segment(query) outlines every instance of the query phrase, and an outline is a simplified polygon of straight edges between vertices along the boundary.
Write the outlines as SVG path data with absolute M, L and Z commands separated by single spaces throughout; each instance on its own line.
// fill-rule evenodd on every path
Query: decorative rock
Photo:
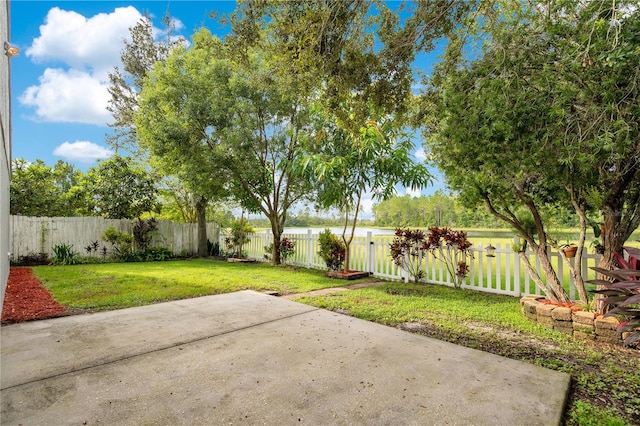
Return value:
M 552 319 L 554 329 L 559 328 L 569 328 L 573 329 L 573 325 L 572 321 L 565 321 L 554 319 Z
M 596 336 L 596 340 L 611 343 L 619 343 L 621 340 L 621 335 L 613 330 L 601 329 L 596 329 L 595 336 Z
M 604 343 L 607 343 L 617 345 L 621 345 L 622 341 L 619 335 L 609 337 L 607 336 L 596 335 L 596 341 Z
M 614 317 L 602 318 L 604 317 L 599 317 L 595 319 L 594 324 L 596 328 L 596 330 L 616 330 L 619 324 L 619 321 Z
M 551 317 L 551 313 L 556 306 L 539 303 L 536 307 L 537 319 L 538 323 L 552 327 L 553 327 L 553 320 Z
M 566 321 L 570 321 L 572 320 L 572 316 L 571 309 L 566 307 L 556 307 L 551 313 L 552 318 L 555 320 Z
M 557 307 L 553 305 L 539 303 L 536 307 L 536 312 L 538 316 L 551 317 L 551 312 Z
M 527 300 L 523 302 L 521 306 L 522 306 L 523 311 L 526 312 L 536 315 L 536 307 L 541 303 L 534 299 L 532 300 Z
M 575 339 L 592 340 L 619 345 L 623 342 L 622 336 L 615 331 L 619 323 L 615 318 L 609 318 L 603 319 L 601 316 L 596 319 L 594 313 L 583 311 L 571 312 L 570 308 L 561 307 L 550 304 L 542 303 L 538 301 L 539 297 L 529 296 L 525 296 L 520 299 L 521 311 L 526 318 L 565 334 L 572 335 Z
M 586 340 L 594 340 L 595 336 L 593 329 L 589 332 L 582 331 L 576 330 L 574 328 L 573 336 L 574 338 Z
M 569 335 L 573 335 L 574 330 L 573 329 L 570 322 L 565 322 L 564 321 L 565 325 L 567 323 L 570 325 L 568 326 L 564 325 L 564 326 L 560 324 L 554 323 L 553 328 L 553 330 Z
M 593 325 L 591 325 L 580 323 L 574 321 L 573 323 L 573 327 L 574 331 L 578 331 L 591 334 L 595 333 L 595 329 Z
M 524 306 L 526 302 L 530 301 L 535 303 L 536 304 L 540 303 L 536 300 L 540 297 L 538 296 L 525 296 L 520 299 L 520 305 L 523 306 Z
M 582 311 L 572 312 L 572 319 L 575 325 L 575 323 L 585 324 L 593 326 L 594 322 L 594 314 L 590 312 Z
M 554 323 L 552 318 L 550 317 L 538 315 L 536 320 L 537 320 L 538 323 L 544 325 L 549 326 L 549 328 L 553 328 Z

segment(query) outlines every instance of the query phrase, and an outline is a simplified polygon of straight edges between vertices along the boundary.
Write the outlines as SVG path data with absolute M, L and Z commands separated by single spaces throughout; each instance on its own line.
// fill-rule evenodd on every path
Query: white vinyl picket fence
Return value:
M 105 219 L 101 217 L 40 217 L 10 216 L 9 227 L 9 251 L 11 259 L 18 260 L 22 256 L 44 253 L 51 257 L 53 247 L 62 244 L 72 245 L 73 250 L 82 255 L 86 254 L 84 248 L 93 242 L 98 241 L 101 247 L 105 246 L 110 249 L 109 244 L 102 240 L 103 232 L 113 225 L 115 231 L 131 233 L 134 221 L 124 219 Z M 158 231 L 152 242 L 152 246 L 163 246 L 178 254 L 192 254 L 197 252 L 197 224 L 189 223 L 177 223 L 161 220 L 158 224 Z M 207 223 L 207 235 L 210 241 L 217 241 L 219 237 L 220 227 L 215 223 Z
M 487 257 L 485 248 L 488 244 L 479 243 L 472 248 L 472 258 L 467 260 L 470 270 L 462 286 L 464 288 L 519 297 L 527 295 L 543 295 L 531 278 L 520 257 L 508 244 L 504 247 L 496 246 L 495 257 Z M 349 269 L 370 272 L 374 276 L 389 280 L 410 281 L 409 274 L 392 263 L 389 249 L 393 235 L 373 236 L 370 231 L 366 237 L 355 237 L 351 247 Z M 295 243 L 295 253 L 288 263 L 309 268 L 325 269 L 326 265 L 319 256 L 318 235 L 309 230 L 304 234 L 283 234 Z M 443 261 L 428 254 L 423 261 L 423 267 L 427 276 L 421 281 L 449 286 L 455 286 Z M 270 232 L 253 233 L 244 248 L 249 256 L 266 262 L 264 246 L 270 245 L 273 238 Z M 564 282 L 572 299 L 577 299 L 577 291 L 567 265 L 563 263 L 562 257 L 556 251 L 550 251 L 550 257 L 555 270 Z M 588 279 L 595 279 L 595 273 L 590 268 L 598 263 L 601 256 L 584 251 L 582 258 L 582 275 Z M 533 253 L 528 252 L 529 262 L 540 272 L 540 264 Z M 221 234 L 220 244 L 223 248 L 224 235 Z

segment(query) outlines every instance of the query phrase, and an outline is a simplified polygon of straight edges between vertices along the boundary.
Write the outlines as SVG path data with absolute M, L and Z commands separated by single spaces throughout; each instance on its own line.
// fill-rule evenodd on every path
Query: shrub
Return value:
M 424 255 L 429 248 L 424 231 L 418 230 L 413 230 L 396 228 L 395 235 L 390 247 L 391 255 L 393 262 L 399 267 L 407 271 L 416 283 L 425 276 L 425 272 L 422 268 L 422 262 Z
M 460 288 L 464 279 L 470 271 L 466 261 L 470 253 L 471 243 L 467 238 L 466 232 L 462 231 L 455 231 L 446 227 L 442 228 L 436 227 L 429 227 L 428 240 L 429 250 L 436 259 L 439 255 L 444 262 L 448 272 L 456 288 Z
M 624 341 L 625 345 L 638 345 L 640 339 L 640 249 L 624 248 L 630 255 L 628 261 L 618 254 L 616 258 L 620 267 L 610 271 L 595 267 L 590 268 L 597 272 L 612 279 L 612 281 L 600 279 L 586 281 L 606 288 L 593 291 L 596 293 L 606 295 L 602 302 L 613 307 L 604 317 L 620 315 L 624 318 L 616 330 L 620 333 L 629 332 Z
M 217 241 L 213 243 L 209 240 L 207 240 L 207 251 L 210 256 L 220 256 L 220 245 Z
M 395 264 L 409 272 L 416 283 L 425 275 L 421 265 L 425 254 L 428 250 L 436 258 L 440 257 L 445 264 L 450 277 L 453 281 L 456 288 L 460 287 L 469 270 L 466 260 L 470 252 L 471 243 L 467 240 L 465 231 L 455 231 L 448 228 L 430 227 L 426 234 L 422 231 L 397 228 L 394 239 L 390 247 L 392 258 Z
M 141 262 L 160 261 L 164 261 L 169 260 L 175 257 L 173 253 L 168 248 L 162 247 L 154 247 L 141 250 L 136 250 L 127 254 L 127 255 L 121 257 L 122 260 L 126 262 Z
M 289 238 L 285 237 L 281 239 L 280 244 L 280 254 L 283 261 L 284 262 L 286 262 L 289 258 L 293 256 L 295 252 L 295 242 L 291 241 Z
M 254 228 L 249 225 L 246 219 L 242 218 L 234 221 L 233 220 L 230 231 L 231 236 L 225 239 L 225 241 L 227 248 L 230 252 L 232 257 L 237 257 L 241 258 L 244 257 L 243 246 L 250 241 L 248 234 L 254 232 Z
M 98 242 L 97 240 L 92 242 L 85 247 L 85 252 L 86 250 L 87 255 L 96 255 L 98 251 L 99 247 L 99 240 Z
M 156 219 L 152 218 L 147 220 L 143 220 L 138 218 L 133 227 L 133 236 L 136 247 L 141 250 L 146 250 L 151 243 L 154 236 L 158 233 L 157 229 L 158 223 Z
M 20 266 L 27 266 L 46 265 L 51 262 L 49 258 L 47 253 L 38 253 L 30 252 L 25 255 L 19 256 L 17 260 L 11 259 L 11 265 Z
M 57 245 L 53 246 L 52 250 L 54 254 L 52 262 L 55 265 L 72 265 L 76 263 L 77 253 L 72 250 L 73 245 L 62 244 Z
M 295 242 L 286 237 L 283 237 L 280 242 L 280 253 L 282 262 L 285 263 L 290 257 L 294 255 L 295 251 Z M 265 254 L 265 258 L 269 260 L 273 250 L 273 242 L 268 245 L 264 246 Z
M 172 259 L 174 256 L 173 252 L 169 249 L 165 247 L 155 247 L 153 248 L 149 248 L 146 250 L 147 256 L 147 261 L 164 261 Z
M 319 234 L 319 242 L 320 250 L 318 254 L 325 262 L 329 270 L 337 271 L 340 270 L 344 262 L 346 252 L 344 243 L 337 238 L 331 231 L 330 229 L 327 229 Z
M 115 231 L 114 227 L 110 226 L 103 234 L 103 240 L 108 242 L 112 244 L 112 248 L 114 252 L 116 257 L 120 257 L 122 258 L 126 257 L 131 253 L 132 249 L 133 241 L 134 241 L 133 236 L 127 233 Z

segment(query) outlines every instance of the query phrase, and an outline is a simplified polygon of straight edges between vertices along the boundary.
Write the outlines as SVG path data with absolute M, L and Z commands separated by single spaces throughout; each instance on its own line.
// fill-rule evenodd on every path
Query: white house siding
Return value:
M 9 1 L 1 1 L 0 6 L 0 44 L 3 48 L 0 57 L 0 134 L 1 141 L 0 158 L 0 311 L 2 306 L 9 273 L 9 190 L 11 154 L 11 109 L 10 76 L 10 59 L 4 53 L 4 42 L 10 42 L 9 22 Z

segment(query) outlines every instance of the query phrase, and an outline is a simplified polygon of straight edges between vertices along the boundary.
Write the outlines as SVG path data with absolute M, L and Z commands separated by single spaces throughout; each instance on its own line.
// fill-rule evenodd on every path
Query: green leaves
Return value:
M 12 162 L 12 174 L 10 188 L 10 211 L 13 215 L 36 216 L 46 216 L 53 217 L 74 215 L 79 207 L 79 201 L 77 197 L 77 186 L 81 180 L 82 172 L 76 169 L 71 165 L 60 160 L 52 167 L 47 165 L 41 160 L 29 163 L 23 159 L 17 159 Z
M 145 170 L 131 165 L 131 158 L 116 156 L 101 162 L 97 166 L 88 170 L 83 185 L 86 196 L 88 213 L 112 219 L 118 219 L 122 218 L 131 219 L 140 217 L 144 213 L 159 210 L 159 204 L 157 197 L 157 191 L 154 180 Z
M 620 324 L 617 330 L 620 333 L 628 333 L 624 341 L 625 345 L 630 345 L 640 342 L 640 270 L 635 268 L 640 261 L 632 256 L 640 254 L 637 250 L 629 253 L 629 264 L 624 264 L 622 268 L 616 269 L 611 271 L 599 268 L 593 268 L 596 272 L 610 278 L 607 280 L 589 280 L 590 283 L 598 285 L 599 289 L 594 292 L 605 296 L 603 302 L 613 307 L 604 317 L 621 316 L 625 319 Z

